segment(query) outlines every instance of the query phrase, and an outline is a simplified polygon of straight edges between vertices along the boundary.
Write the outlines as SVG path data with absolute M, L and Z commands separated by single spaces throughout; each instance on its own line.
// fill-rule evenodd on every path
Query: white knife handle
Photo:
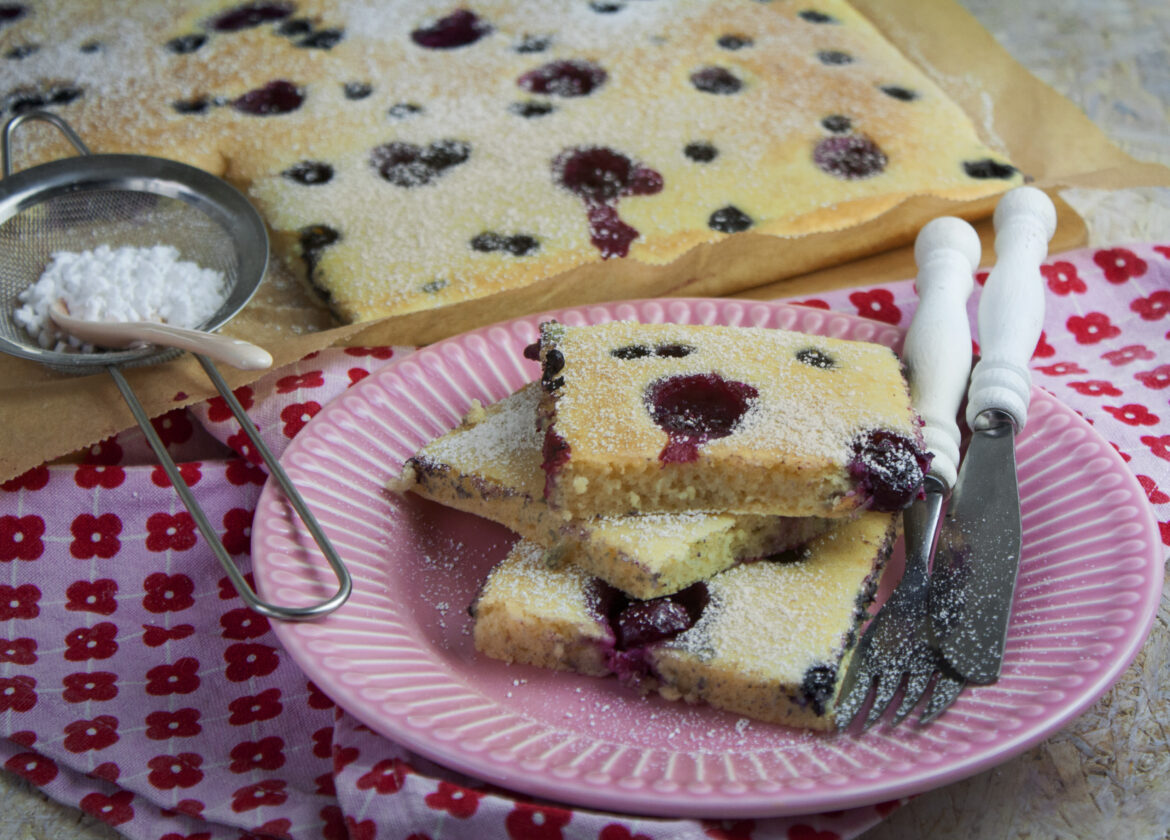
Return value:
M 976 416 L 988 410 L 997 409 L 1011 415 L 1018 430 L 1025 426 L 1031 394 L 1031 379 L 1028 364 L 1041 333 L 1045 308 L 1044 282 L 1039 270 L 1056 227 L 1056 212 L 1052 201 L 1041 190 L 1031 187 L 1019 187 L 1008 192 L 1000 201 L 994 213 L 996 264 L 989 275 L 979 303 L 978 324 L 981 358 L 974 371 L 968 395 L 967 420 L 973 427 Z
M 927 448 L 933 457 L 929 472 L 945 483 L 948 490 L 955 484 L 959 457 L 960 434 L 956 420 L 971 368 L 971 336 L 966 304 L 974 286 L 973 275 L 981 257 L 981 245 L 977 234 L 968 222 L 952 217 L 941 217 L 930 222 L 922 228 L 914 245 L 918 272 L 915 286 L 919 301 L 905 340 L 903 358 L 907 367 L 913 404 L 924 422 L 923 432 Z

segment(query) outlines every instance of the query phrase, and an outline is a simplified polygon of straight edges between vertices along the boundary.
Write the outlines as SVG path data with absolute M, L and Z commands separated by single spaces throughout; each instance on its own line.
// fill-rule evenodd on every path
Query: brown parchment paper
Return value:
M 485 324 L 548 309 L 609 300 L 661 296 L 719 296 L 774 297 L 907 278 L 915 273 L 910 245 L 921 226 L 938 215 L 957 215 L 977 223 L 986 244 L 991 240 L 988 219 L 996 199 L 960 203 L 919 195 L 855 227 L 790 238 L 743 233 L 716 244 L 698 247 L 670 266 L 648 266 L 626 260 L 587 265 L 522 289 L 448 307 L 340 328 L 307 296 L 285 268 L 275 261 L 255 300 L 222 331 L 262 344 L 272 352 L 277 367 L 332 344 L 425 344 Z M 1125 154 L 1077 108 L 1014 61 L 968 13 L 951 0 L 854 0 L 854 5 L 967 112 L 987 144 L 1000 149 L 1037 185 L 1054 195 L 1060 187 L 1118 188 L 1170 185 L 1170 169 L 1137 161 Z M 0 355 L 0 481 L 93 444 L 134 423 L 108 375 L 69 377 L 20 359 Z M 123 371 L 151 416 L 213 396 L 214 390 L 194 358 L 182 357 L 165 364 Z M 1084 224 L 1069 207 L 1058 199 L 1059 225 L 1051 253 L 1084 244 Z M 263 374 L 220 369 L 232 387 L 239 387 Z

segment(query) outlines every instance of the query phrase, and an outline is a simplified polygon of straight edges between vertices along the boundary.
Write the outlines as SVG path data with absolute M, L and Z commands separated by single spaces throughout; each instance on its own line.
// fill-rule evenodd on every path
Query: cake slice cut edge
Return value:
M 646 601 L 629 600 L 573 564 L 556 561 L 534 543 L 521 539 L 489 574 L 471 609 L 476 650 L 489 658 L 594 676 L 616 675 L 620 682 L 641 693 L 657 692 L 667 699 L 700 703 L 765 722 L 816 730 L 833 730 L 835 702 L 863 622 L 896 537 L 896 518 L 893 514 L 869 512 L 818 537 L 804 549 L 779 558 L 737 565 L 673 596 Z
M 646 599 L 673 593 L 744 560 L 770 555 L 804 544 L 831 527 L 831 521 L 817 517 L 783 517 L 753 514 L 737 515 L 696 511 L 583 519 L 567 518 L 544 502 L 537 410 L 541 397 L 538 383 L 532 383 L 485 409 L 474 408 L 459 427 L 429 443 L 408 461 L 398 488 L 503 525 L 635 598 Z

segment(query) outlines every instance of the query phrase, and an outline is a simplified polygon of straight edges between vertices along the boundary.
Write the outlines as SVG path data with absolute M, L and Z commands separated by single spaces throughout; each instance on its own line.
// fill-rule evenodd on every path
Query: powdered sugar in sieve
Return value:
M 213 316 L 227 295 L 227 284 L 224 274 L 181 259 L 177 248 L 164 245 L 144 247 L 98 245 L 95 249 L 78 252 L 55 252 L 41 277 L 17 296 L 21 306 L 14 311 L 13 320 L 25 329 L 40 347 L 61 352 L 70 347 L 88 352 L 92 347 L 56 328 L 49 316 L 49 308 L 60 300 L 72 316 L 91 321 L 157 321 L 180 327 L 196 328 Z

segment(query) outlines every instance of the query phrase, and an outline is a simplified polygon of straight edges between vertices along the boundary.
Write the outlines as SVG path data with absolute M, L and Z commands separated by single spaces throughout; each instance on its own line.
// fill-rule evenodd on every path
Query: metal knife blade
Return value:
M 943 522 L 931 576 L 930 612 L 934 639 L 943 658 L 972 684 L 988 684 L 999 678 L 1017 575 L 1022 539 L 1014 443 L 1014 422 L 1009 415 L 993 410 L 980 414 Z
M 971 376 L 966 416 L 974 436 L 965 455 L 942 528 L 934 560 L 930 606 L 932 636 L 943 658 L 960 676 L 977 685 L 996 681 L 1001 670 L 1021 549 L 1021 521 L 1013 435 L 1026 424 L 1032 385 L 1027 365 L 1041 333 L 1044 314 L 1044 283 L 1039 270 L 1056 225 L 1055 207 L 1045 194 L 1032 186 L 1009 190 L 994 211 L 997 262 L 989 275 L 977 309 L 982 357 Z

